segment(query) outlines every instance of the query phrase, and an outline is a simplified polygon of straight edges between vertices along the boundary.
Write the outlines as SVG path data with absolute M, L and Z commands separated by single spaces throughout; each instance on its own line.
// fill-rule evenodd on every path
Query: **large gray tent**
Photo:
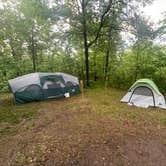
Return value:
M 53 98 L 57 98 L 64 97 L 66 93 L 70 94 L 71 95 L 79 93 L 80 91 L 78 78 L 68 74 L 62 73 L 32 73 L 30 74 L 24 75 L 8 81 L 10 90 L 11 90 L 14 96 L 15 103 L 24 103 L 34 101 L 39 101 L 48 99 Z

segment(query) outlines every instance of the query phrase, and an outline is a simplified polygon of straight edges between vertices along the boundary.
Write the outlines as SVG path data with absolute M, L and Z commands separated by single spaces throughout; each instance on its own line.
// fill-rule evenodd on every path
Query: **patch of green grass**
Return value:
M 166 126 L 166 111 L 158 108 L 152 108 L 154 107 L 148 108 L 141 108 L 127 105 L 127 103 L 121 103 L 120 100 L 124 95 L 126 92 L 121 90 L 110 88 L 108 88 L 106 89 L 101 87 L 96 89 L 91 89 L 86 92 L 86 95 L 94 110 L 102 116 L 105 116 L 113 118 L 118 121 L 119 118 L 122 118 L 137 122 L 150 121 L 155 123 L 159 123 L 165 126 Z
M 121 90 L 110 88 L 105 88 L 101 86 L 92 89 L 88 89 L 84 90 L 83 98 L 86 100 L 82 100 L 82 96 L 76 96 L 69 99 L 65 99 L 60 101 L 56 103 L 52 100 L 47 101 L 43 102 L 36 102 L 27 104 L 17 105 L 13 104 L 12 97 L 8 94 L 0 94 L 0 134 L 2 135 L 14 132 L 18 129 L 14 126 L 18 126 L 23 120 L 27 120 L 33 118 L 37 114 L 38 110 L 46 111 L 49 109 L 56 109 L 56 105 L 57 103 L 60 111 L 65 111 L 69 108 L 73 108 L 80 105 L 82 115 L 79 117 L 87 116 L 87 120 L 89 123 L 92 119 L 89 119 L 90 114 L 88 113 L 93 113 L 93 116 L 96 116 L 96 119 L 92 122 L 98 121 L 97 119 L 102 119 L 109 121 L 113 121 L 119 125 L 126 121 L 130 121 L 132 123 L 138 124 L 143 123 L 142 124 L 150 122 L 150 124 L 160 124 L 166 126 L 166 111 L 156 108 L 147 108 L 149 109 L 135 107 L 133 106 L 129 106 L 125 103 L 121 103 L 120 100 L 126 92 Z M 80 104 L 80 100 L 82 101 Z
M 0 107 L 0 122 L 1 122 L 18 123 L 24 119 L 28 119 L 32 117 L 36 113 L 37 109 L 36 109 L 37 104 L 35 103 L 30 104 L 16 105 L 12 102 L 12 98 L 10 97 L 6 97 L 4 94 L 3 98 L 4 96 L 3 100 L 1 96 Z
M 12 96 L 8 94 L 1 94 L 0 97 L 0 133 L 1 135 L 15 131 L 15 130 L 14 126 L 18 124 L 24 120 L 30 119 L 34 117 L 36 114 L 39 108 L 39 104 L 35 103 L 26 104 L 20 105 L 15 105 L 12 100 Z M 4 126 L 4 124 L 7 124 L 7 127 Z
M 0 107 L 0 122 L 18 123 L 24 119 L 28 119 L 32 117 L 33 117 L 33 116 L 36 112 L 36 110 L 27 109 L 25 106 L 24 110 L 22 107 L 22 109 L 15 107 L 9 107 L 9 106 L 4 108 Z
M 0 128 L 0 136 L 6 135 L 9 134 L 14 134 L 17 130 L 17 129 L 14 125 L 13 127 L 11 126 L 8 126 Z

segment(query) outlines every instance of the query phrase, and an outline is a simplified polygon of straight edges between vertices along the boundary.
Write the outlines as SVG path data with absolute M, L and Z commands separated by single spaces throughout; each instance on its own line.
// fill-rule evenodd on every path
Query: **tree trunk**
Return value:
M 102 14 L 100 20 L 99 26 L 95 37 L 93 40 L 88 42 L 87 37 L 87 31 L 88 33 L 86 18 L 87 20 L 86 15 L 86 7 L 88 3 L 88 1 L 86 0 L 82 0 L 81 4 L 82 10 L 82 20 L 83 30 L 84 46 L 85 61 L 86 73 L 86 85 L 89 86 L 90 86 L 89 77 L 89 48 L 98 40 L 101 30 L 104 25 L 105 21 L 105 17 L 108 13 L 110 10 L 112 6 L 113 2 L 112 0 L 109 0 L 109 4 L 106 6 L 105 10 Z
M 139 46 L 137 46 L 136 59 L 136 63 L 135 76 L 134 80 L 136 81 L 138 76 L 139 68 L 139 61 L 138 63 L 139 57 Z
M 108 39 L 107 48 L 105 60 L 105 67 L 104 80 L 107 81 L 107 77 L 109 65 L 110 54 L 111 44 L 111 39 L 112 27 L 110 27 L 108 31 L 108 37 L 107 41 Z
M 15 50 L 12 40 L 13 39 L 10 39 L 10 43 L 11 51 L 12 56 L 13 56 L 16 68 L 16 74 L 18 77 L 21 73 L 21 71 L 19 67 L 18 66 L 19 60 L 18 55 Z
M 3 81 L 3 79 L 6 80 L 7 73 L 6 64 L 5 57 L 3 53 L 2 54 L 2 67 L 3 65 L 2 72 L 3 76 L 2 79 Z
M 89 54 L 88 47 L 83 48 L 86 49 L 84 51 L 85 55 L 85 59 L 86 73 L 86 86 L 90 87 L 88 86 L 90 86 L 89 79 Z
M 104 79 L 106 82 L 107 78 L 108 71 L 109 61 L 110 49 L 108 48 L 106 53 L 105 64 L 105 72 Z
M 36 72 L 36 53 L 35 44 L 34 37 L 33 28 L 32 26 L 32 31 L 31 36 L 32 34 L 31 39 L 31 47 L 32 59 L 33 67 L 33 71 Z
M 88 87 L 90 86 L 89 79 L 89 48 L 87 38 L 87 30 L 86 17 L 85 4 L 84 0 L 82 0 L 82 5 L 83 19 L 83 32 L 84 46 L 85 63 L 86 73 L 86 86 Z
M 95 52 L 94 59 L 94 65 L 93 63 L 94 67 L 94 81 L 97 81 L 97 77 L 96 64 L 96 54 Z

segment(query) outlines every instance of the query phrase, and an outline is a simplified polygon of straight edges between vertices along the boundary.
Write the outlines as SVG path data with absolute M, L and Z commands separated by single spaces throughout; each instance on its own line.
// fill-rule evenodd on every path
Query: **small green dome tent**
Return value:
M 160 92 L 158 88 L 154 82 L 152 80 L 148 79 L 139 79 L 130 87 L 128 92 L 121 100 L 121 102 L 126 102 L 139 107 L 144 107 L 146 108 L 150 106 L 164 108 L 162 109 L 166 109 L 165 99 L 163 95 Z
M 71 95 L 73 95 L 79 93 L 80 91 L 78 78 L 68 74 L 64 73 L 32 73 L 30 74 L 24 75 L 8 81 L 9 87 L 13 94 L 15 103 L 19 104 L 24 103 L 35 101 L 40 101 L 49 99 L 54 98 L 58 98 L 65 97 L 66 92 L 67 93 Z

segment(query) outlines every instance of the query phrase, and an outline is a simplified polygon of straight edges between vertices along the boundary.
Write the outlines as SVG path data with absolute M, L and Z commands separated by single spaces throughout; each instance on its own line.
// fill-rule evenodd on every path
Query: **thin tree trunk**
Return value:
M 87 31 L 86 16 L 85 6 L 85 2 L 86 1 L 82 0 L 82 5 L 83 19 L 83 32 L 84 46 L 85 63 L 86 73 L 86 86 L 90 87 L 88 86 L 90 86 L 89 79 L 89 50 L 87 38 Z
M 94 56 L 94 81 L 97 81 L 97 77 L 96 64 L 96 53 Z
M 105 62 L 105 67 L 104 80 L 106 81 L 109 79 L 107 79 L 109 64 L 110 55 L 111 43 L 111 39 L 112 27 L 110 27 L 108 33 L 108 39 L 107 48 Z
M 34 37 L 33 28 L 32 26 L 32 31 L 31 36 L 32 34 L 31 39 L 31 49 L 32 57 L 33 67 L 33 71 L 36 72 L 36 53 L 35 44 Z
M 107 80 L 108 68 L 109 64 L 109 60 L 110 50 L 108 49 L 106 53 L 105 64 L 105 71 L 104 80 L 106 81 Z
M 136 66 L 135 75 L 135 79 L 134 80 L 136 81 L 138 76 L 139 64 L 138 65 L 139 53 L 139 46 L 137 46 L 136 59 Z
M 89 54 L 88 47 L 85 47 L 85 51 L 84 49 L 85 53 L 85 59 L 86 73 L 86 84 L 89 88 L 90 85 L 89 80 Z
M 12 53 L 14 60 L 16 68 L 16 74 L 18 77 L 21 73 L 21 71 L 17 64 L 19 63 L 18 55 L 16 54 L 12 41 L 10 40 L 11 53 Z
M 6 64 L 5 57 L 3 53 L 2 54 L 2 67 L 3 65 L 2 72 L 3 76 L 2 79 L 6 80 L 7 73 Z

